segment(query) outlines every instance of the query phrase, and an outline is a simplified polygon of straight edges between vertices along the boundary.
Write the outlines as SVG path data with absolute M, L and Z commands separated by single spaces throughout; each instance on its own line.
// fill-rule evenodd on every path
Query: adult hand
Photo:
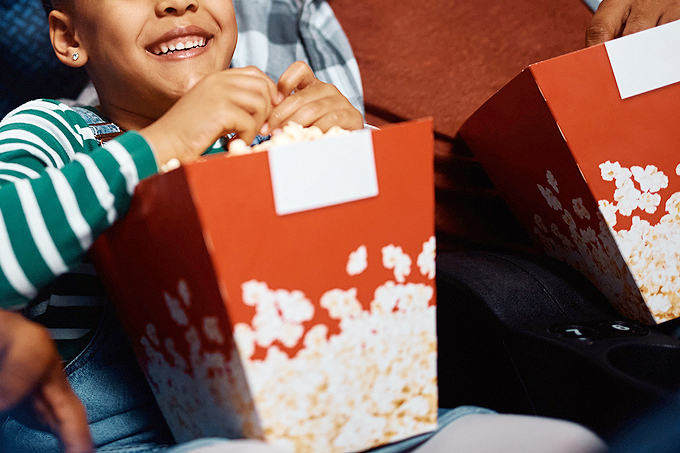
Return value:
M 680 19 L 680 0 L 603 0 L 594 15 L 586 31 L 586 46 L 596 45 L 615 38 L 627 35 Z
M 27 406 L 36 416 L 39 422 L 45 425 L 58 436 L 66 453 L 81 453 L 94 451 L 88 427 L 85 409 L 71 388 L 66 378 L 60 357 L 53 342 L 45 328 L 26 319 L 21 315 L 0 309 L 0 413 L 7 412 L 19 406 Z

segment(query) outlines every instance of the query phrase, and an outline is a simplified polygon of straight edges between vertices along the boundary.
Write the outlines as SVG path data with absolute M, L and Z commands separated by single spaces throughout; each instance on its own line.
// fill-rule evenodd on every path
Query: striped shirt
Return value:
M 27 315 L 49 327 L 65 359 L 72 357 L 89 338 L 106 301 L 103 289 L 86 255 L 93 241 L 127 211 L 134 189 L 140 180 L 158 171 L 154 155 L 148 143 L 137 132 L 127 132 L 100 147 L 87 123 L 79 114 L 65 104 L 49 100 L 35 100 L 27 103 L 10 112 L 0 123 L 0 309 L 22 309 Z

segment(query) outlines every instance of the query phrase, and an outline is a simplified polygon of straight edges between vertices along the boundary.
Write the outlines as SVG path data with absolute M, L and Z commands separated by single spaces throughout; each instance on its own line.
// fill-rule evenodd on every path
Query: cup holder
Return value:
M 608 352 L 607 358 L 611 364 L 619 370 L 636 379 L 661 388 L 673 391 L 680 389 L 680 347 L 659 345 L 627 344 L 618 346 Z

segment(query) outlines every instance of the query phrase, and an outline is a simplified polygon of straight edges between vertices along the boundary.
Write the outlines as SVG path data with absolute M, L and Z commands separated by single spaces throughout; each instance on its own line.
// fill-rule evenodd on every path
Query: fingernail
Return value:
M 259 132 L 260 135 L 267 135 L 269 127 L 268 122 L 265 122 L 261 128 Z
M 280 92 L 278 92 L 278 102 L 281 103 L 285 98 L 284 94 Z

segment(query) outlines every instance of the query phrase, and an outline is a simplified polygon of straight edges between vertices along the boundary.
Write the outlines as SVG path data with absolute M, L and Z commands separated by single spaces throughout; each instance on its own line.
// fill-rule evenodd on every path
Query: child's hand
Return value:
M 289 122 L 293 121 L 306 127 L 314 125 L 325 131 L 334 126 L 339 126 L 345 129 L 352 130 L 364 128 L 363 118 L 361 114 L 340 92 L 334 85 L 319 81 L 306 63 L 299 61 L 292 64 L 279 79 L 277 88 L 280 95 L 286 96 L 284 100 L 271 111 L 266 123 L 260 133 L 264 135 Z
M 150 125 L 139 131 L 154 149 L 159 164 L 164 164 L 173 158 L 183 161 L 189 161 L 199 156 L 219 138 L 233 132 L 248 143 L 252 141 L 275 107 L 284 96 L 277 93 L 277 88 L 273 81 L 256 67 L 223 70 L 205 77 L 185 94 L 160 118 Z

